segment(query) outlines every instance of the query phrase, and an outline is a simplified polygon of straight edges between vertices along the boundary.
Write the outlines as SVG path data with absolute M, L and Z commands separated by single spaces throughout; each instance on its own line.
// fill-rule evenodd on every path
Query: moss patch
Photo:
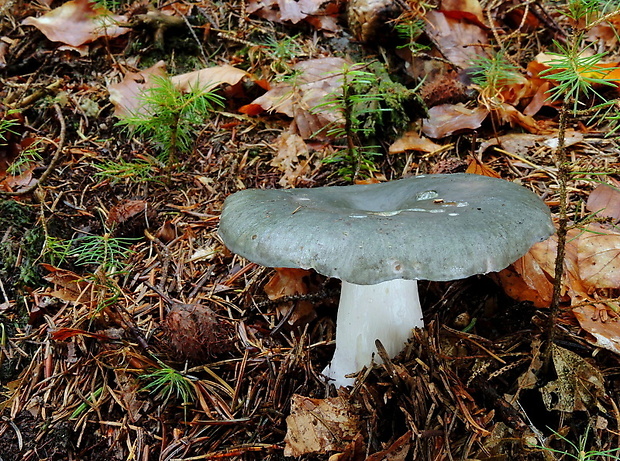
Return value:
M 32 286 L 40 284 L 42 280 L 38 272 L 36 263 L 40 255 L 44 240 L 44 236 L 42 228 L 36 225 L 36 214 L 27 206 L 12 200 L 0 201 L 0 274 L 7 296 L 13 300 L 22 287 L 26 285 Z

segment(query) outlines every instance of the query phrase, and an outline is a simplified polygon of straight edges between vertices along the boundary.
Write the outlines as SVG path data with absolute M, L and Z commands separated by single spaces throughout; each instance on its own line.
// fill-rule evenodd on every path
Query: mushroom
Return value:
M 460 173 L 447 175 L 426 175 L 377 184 L 282 190 L 244 190 L 231 195 L 225 202 L 220 221 L 219 235 L 230 250 L 262 266 L 313 269 L 324 275 L 341 279 L 342 286 L 337 318 L 335 355 L 324 373 L 338 385 L 351 385 L 354 379 L 345 377 L 367 366 L 376 352 L 375 339 L 380 340 L 389 355 L 394 356 L 401 351 L 414 328 L 422 328 L 424 324 L 416 280 L 447 281 L 500 270 L 524 255 L 532 245 L 549 237 L 554 231 L 548 207 L 533 192 L 505 180 Z

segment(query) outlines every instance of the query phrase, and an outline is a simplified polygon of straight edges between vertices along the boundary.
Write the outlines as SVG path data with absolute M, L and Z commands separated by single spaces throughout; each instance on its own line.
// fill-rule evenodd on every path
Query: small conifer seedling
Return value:
M 143 92 L 140 98 L 142 104 L 133 114 L 120 120 L 118 125 L 127 127 L 132 133 L 144 139 L 148 139 L 155 144 L 160 154 L 160 160 L 170 167 L 177 161 L 179 154 L 190 151 L 199 125 L 217 108 L 223 106 L 223 98 L 211 90 L 202 88 L 198 86 L 192 87 L 188 92 L 184 92 L 176 87 L 170 78 L 164 77 L 153 77 L 154 85 Z

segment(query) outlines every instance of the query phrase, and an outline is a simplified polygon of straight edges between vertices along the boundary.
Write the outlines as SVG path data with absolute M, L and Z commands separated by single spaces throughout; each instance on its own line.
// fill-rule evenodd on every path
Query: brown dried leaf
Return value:
M 331 8 L 326 9 L 322 7 L 328 0 L 249 0 L 246 7 L 247 13 L 253 13 L 268 20 L 276 22 L 290 22 L 296 24 L 304 20 L 310 23 L 317 28 L 326 30 L 335 31 L 339 30 L 335 14 L 338 11 Z M 328 13 L 332 12 L 333 16 Z
M 530 81 L 537 89 L 529 103 L 523 111 L 524 114 L 530 116 L 536 115 L 545 105 L 551 105 L 548 97 L 548 93 L 552 86 L 551 82 L 536 78 L 537 79 L 530 79 Z
M 483 48 L 488 44 L 488 35 L 480 26 L 466 20 L 450 17 L 443 12 L 432 10 L 427 12 L 425 18 L 428 24 L 425 28 L 425 31 L 437 45 L 442 54 L 452 63 L 456 66 L 462 68 L 466 68 L 471 67 L 473 62 L 478 58 L 486 55 Z
M 136 112 L 142 104 L 139 98 L 141 92 L 152 86 L 153 76 L 166 76 L 165 64 L 164 61 L 159 61 L 154 65 L 144 70 L 137 72 L 128 72 L 120 83 L 112 84 L 108 85 L 108 91 L 110 95 L 110 102 L 114 105 L 115 109 L 114 115 L 120 118 L 128 116 Z
M 542 274 L 535 272 L 537 266 L 530 270 L 520 266 L 526 265 L 527 260 L 522 258 L 512 265 L 496 274 L 495 277 L 507 295 L 516 300 L 532 302 L 534 306 L 540 308 L 549 307 L 551 301 L 552 285 L 550 281 Z M 525 281 L 521 274 L 525 272 L 532 272 L 539 277 L 538 288 L 531 288 Z
M 361 422 L 350 402 L 342 397 L 323 399 L 314 399 L 295 394 L 291 401 L 291 414 L 286 418 L 287 432 L 284 440 L 285 444 L 284 456 L 299 456 L 309 453 L 324 453 L 330 451 L 341 451 L 346 447 L 346 442 L 352 440 L 359 431 Z
M 270 300 L 276 300 L 285 296 L 289 296 L 297 294 L 308 294 L 308 287 L 303 278 L 311 274 L 311 271 L 303 269 L 293 268 L 275 268 L 275 273 L 270 280 L 265 286 L 264 289 Z
M 575 353 L 556 345 L 552 345 L 552 358 L 558 379 L 547 384 L 541 390 L 542 398 L 548 410 L 555 410 L 563 412 L 585 411 L 595 409 L 598 397 L 605 395 L 604 379 L 600 371 L 590 364 L 580 356 Z
M 96 304 L 96 301 L 89 299 L 89 294 L 93 294 L 94 284 L 90 282 L 83 277 L 71 271 L 57 268 L 48 264 L 44 263 L 40 266 L 50 272 L 44 279 L 54 284 L 56 289 L 52 292 L 52 296 L 56 297 L 67 302 L 87 304 L 89 301 Z
M 264 289 L 270 300 L 275 300 L 287 296 L 308 294 L 309 290 L 307 283 L 304 281 L 304 277 L 310 275 L 311 271 L 302 269 L 292 268 L 276 268 L 276 272 L 269 282 L 265 285 Z M 313 304 L 305 299 L 298 301 L 291 301 L 287 303 L 282 303 L 278 305 L 277 310 L 280 317 L 286 317 L 288 324 L 293 326 L 304 323 L 307 323 L 315 318 L 317 314 Z M 292 313 L 288 312 L 293 309 Z
M 538 307 L 548 307 L 552 298 L 555 261 L 557 246 L 557 236 L 553 235 L 545 241 L 536 244 L 521 258 L 511 265 L 509 269 L 501 271 L 498 276 L 503 289 L 513 298 L 522 301 L 531 301 Z M 580 278 L 578 259 L 577 242 L 578 230 L 574 229 L 568 232 L 564 263 L 564 275 L 562 291 L 562 295 L 568 295 L 573 298 L 577 296 L 581 298 L 586 297 L 586 290 Z M 528 289 L 523 291 L 523 282 Z M 516 272 L 518 277 L 513 276 Z
M 296 134 L 288 132 L 284 132 L 275 140 L 275 146 L 277 149 L 277 153 L 270 163 L 271 165 L 277 167 L 284 174 L 278 183 L 283 187 L 293 187 L 297 184 L 298 180 L 306 175 L 310 172 L 309 164 L 310 160 L 309 150 L 303 138 Z
M 0 183 L 0 187 L 4 190 L 13 192 L 14 191 L 31 186 L 36 181 L 33 177 L 33 171 L 37 167 L 33 165 L 33 166 L 23 171 L 19 174 L 15 176 L 9 175 L 2 181 Z
M 594 213 L 599 216 L 608 217 L 612 218 L 615 222 L 620 221 L 620 188 L 611 186 L 606 184 L 599 184 L 591 193 L 587 200 L 586 209 Z
M 101 37 L 116 37 L 129 32 L 130 28 L 122 27 L 117 24 L 127 22 L 126 16 L 114 15 L 93 1 L 87 0 L 70 0 L 59 7 L 37 18 L 33 17 L 28 17 L 21 22 L 25 25 L 31 25 L 39 29 L 49 40 L 66 44 L 75 47 L 94 41 Z
M 298 72 L 298 77 L 294 83 L 288 82 L 279 83 L 252 103 L 260 105 L 264 110 L 274 111 L 285 114 L 294 119 L 294 128 L 301 137 L 307 138 L 316 133 L 329 124 L 342 120 L 342 115 L 334 110 L 316 110 L 317 106 L 324 103 L 327 95 L 338 91 L 342 84 L 342 68 L 350 64 L 345 59 L 331 57 L 308 60 L 299 63 L 294 66 L 294 70 Z
M 581 279 L 589 294 L 598 288 L 620 288 L 620 233 L 610 231 L 597 224 L 591 224 L 585 229 L 586 231 L 580 237 L 577 242 L 578 264 Z
M 119 389 L 115 399 L 118 403 L 122 405 L 124 410 L 126 411 L 130 421 L 135 424 L 142 416 L 141 410 L 145 407 L 146 402 L 138 398 L 141 386 L 134 374 L 125 371 L 119 368 L 115 368 L 114 371 L 116 379 L 120 389 Z M 108 392 L 114 392 L 113 390 L 108 387 Z
M 192 89 L 199 88 L 208 91 L 223 84 L 234 85 L 240 82 L 244 77 L 248 75 L 246 71 L 236 68 L 230 65 L 223 65 L 203 69 L 171 77 L 171 79 L 177 89 L 187 92 Z
M 389 153 L 392 154 L 402 153 L 410 150 L 426 152 L 429 153 L 438 151 L 442 149 L 441 145 L 435 143 L 429 139 L 420 137 L 420 136 L 416 130 L 406 132 L 389 147 Z
M 557 148 L 558 139 L 556 135 L 544 135 L 528 133 L 512 133 L 492 138 L 481 144 L 478 153 L 481 154 L 491 147 L 498 146 L 504 150 L 520 156 L 526 156 L 530 154 L 530 151 L 542 145 L 545 145 L 551 148 Z M 583 133 L 571 130 L 567 130 L 565 138 L 565 146 L 568 147 L 583 141 Z
M 483 22 L 484 20 L 483 8 L 478 0 L 442 0 L 441 5 L 441 11 L 450 11 L 455 12 L 457 11 L 466 12 L 474 16 L 478 21 Z
M 408 432 L 395 441 L 386 449 L 368 456 L 365 461 L 405 461 L 411 447 L 412 433 Z
M 606 48 L 609 49 L 615 47 L 618 42 L 618 30 L 620 30 L 620 22 L 615 15 L 608 20 L 588 29 L 586 36 L 589 42 L 596 43 L 604 42 Z
M 598 224 L 591 224 L 583 230 L 573 229 L 568 232 L 565 253 L 562 295 L 567 295 L 575 302 L 580 302 L 598 289 L 605 288 L 620 289 L 620 233 L 609 230 Z M 509 269 L 499 272 L 498 277 L 501 285 L 510 296 L 518 300 L 531 301 L 538 307 L 548 306 L 551 299 L 557 244 L 557 236 L 554 235 L 545 241 L 534 245 L 526 255 L 511 265 Z
M 572 297 L 577 296 L 584 296 L 585 292 L 579 273 L 579 269 L 577 243 L 575 239 L 580 231 L 573 229 L 568 232 L 565 250 L 564 266 L 564 274 L 562 294 L 567 294 Z M 553 278 L 555 270 L 555 260 L 557 249 L 557 235 L 553 235 L 544 242 L 539 243 L 533 246 L 530 252 L 532 256 L 540 265 L 540 266 L 550 278 Z M 535 284 L 530 286 L 536 288 Z
M 502 120 L 508 123 L 512 126 L 516 125 L 520 126 L 531 133 L 538 134 L 544 133 L 548 131 L 544 126 L 539 125 L 535 119 L 531 116 L 525 115 L 518 110 L 512 105 L 504 103 L 497 107 L 496 109 Z
M 351 442 L 348 443 L 343 452 L 332 454 L 328 459 L 328 461 L 357 461 L 365 459 L 366 455 L 366 449 L 363 437 L 361 433 L 358 433 Z
M 115 107 L 115 116 L 122 118 L 139 111 L 142 104 L 140 94 L 147 89 L 153 86 L 153 77 L 166 75 L 165 63 L 160 61 L 151 67 L 135 73 L 129 71 L 120 83 L 108 85 L 110 100 Z M 240 82 L 243 77 L 248 76 L 247 72 L 229 65 L 222 65 L 198 70 L 169 78 L 178 90 L 186 92 L 198 88 L 208 91 L 224 84 L 234 85 Z
M 423 120 L 422 130 L 424 134 L 432 138 L 439 139 L 461 130 L 471 129 L 475 129 L 479 128 L 489 112 L 486 108 L 480 106 L 471 110 L 461 103 L 457 104 L 444 104 L 432 107 L 428 112 L 429 118 Z
M 582 329 L 594 337 L 594 341 L 589 341 L 594 345 L 611 351 L 620 355 L 620 322 L 617 314 L 610 318 L 604 306 L 585 305 L 574 308 L 573 311 Z M 600 315 L 602 309 L 606 314 Z
M 114 224 L 120 224 L 128 220 L 137 215 L 145 212 L 148 205 L 146 201 L 142 200 L 125 200 L 110 209 L 106 222 L 106 226 L 110 226 Z
M 464 172 L 468 173 L 473 174 L 495 178 L 501 178 L 501 175 L 484 163 L 474 156 L 469 157 L 467 170 Z

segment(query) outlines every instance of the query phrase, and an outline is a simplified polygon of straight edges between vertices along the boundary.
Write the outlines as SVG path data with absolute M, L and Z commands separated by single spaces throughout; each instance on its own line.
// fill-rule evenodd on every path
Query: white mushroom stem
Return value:
M 410 338 L 413 328 L 422 328 L 424 324 L 416 280 L 405 280 L 399 279 L 372 285 L 356 285 L 343 281 L 337 317 L 335 354 L 330 364 L 322 373 L 334 380 L 335 387 L 352 385 L 355 380 L 344 376 L 360 370 L 371 362 L 374 353 L 376 363 L 382 363 L 376 352 L 375 342 L 378 338 L 391 358 L 402 350 L 406 341 Z

